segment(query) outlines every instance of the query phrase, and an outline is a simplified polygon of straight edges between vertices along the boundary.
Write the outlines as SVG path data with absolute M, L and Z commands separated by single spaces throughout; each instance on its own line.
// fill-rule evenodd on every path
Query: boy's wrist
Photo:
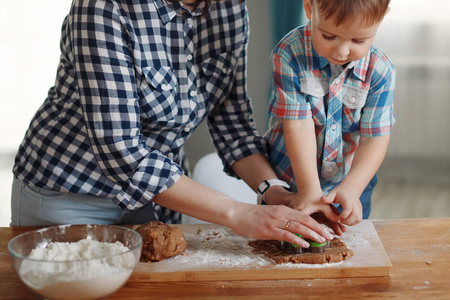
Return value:
M 366 186 L 364 186 L 361 184 L 359 184 L 350 180 L 345 180 L 348 178 L 345 178 L 339 185 L 339 186 L 350 189 L 356 194 L 357 194 L 358 198 L 361 196 Z
M 315 181 L 307 184 L 302 184 L 298 185 L 298 192 L 304 194 L 315 194 L 320 191 L 320 192 L 322 191 L 321 186 L 319 181 Z

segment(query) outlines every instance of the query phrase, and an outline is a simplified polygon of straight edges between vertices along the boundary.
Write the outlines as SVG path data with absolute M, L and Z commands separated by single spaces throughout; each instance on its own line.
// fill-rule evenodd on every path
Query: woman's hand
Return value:
M 323 194 L 321 190 L 312 189 L 308 193 L 307 189 L 303 189 L 303 193 L 298 194 L 290 192 L 280 186 L 275 186 L 269 188 L 266 192 L 265 196 L 267 204 L 276 204 L 285 205 L 295 209 L 300 210 L 309 215 L 321 223 L 325 224 L 333 230 L 335 234 L 340 236 L 346 231 L 346 227 L 338 222 L 339 220 L 339 212 L 331 203 L 322 201 Z
M 330 240 L 334 237 L 321 225 L 308 215 L 303 212 L 290 208 L 284 205 L 259 205 L 246 203 L 235 200 L 224 194 L 200 184 L 183 175 L 172 187 L 154 197 L 153 201 L 166 207 L 205 221 L 225 226 L 232 229 L 237 233 L 241 235 L 257 239 L 274 240 L 281 240 L 285 241 L 306 247 L 310 247 L 307 242 L 295 235 L 296 233 L 320 243 L 324 242 L 326 239 Z
M 310 245 L 303 239 L 294 234 L 299 234 L 306 238 L 322 243 L 333 238 L 329 231 L 307 214 L 301 211 L 293 209 L 283 205 L 256 205 L 244 203 L 237 203 L 236 212 L 232 217 L 232 221 L 229 227 L 239 234 L 251 238 L 267 240 L 280 240 L 299 245 L 306 248 Z

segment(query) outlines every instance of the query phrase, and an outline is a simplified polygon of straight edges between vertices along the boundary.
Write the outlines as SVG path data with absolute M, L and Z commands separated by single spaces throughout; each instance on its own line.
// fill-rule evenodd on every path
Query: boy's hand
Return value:
M 312 212 L 311 217 L 321 223 L 326 225 L 332 229 L 336 235 L 342 235 L 346 231 L 346 227 L 338 222 L 339 214 L 338 210 L 332 205 L 322 203 L 319 198 L 323 196 L 322 190 L 318 191 L 316 196 L 306 195 L 299 196 L 298 194 L 290 192 L 280 186 L 273 186 L 266 191 L 266 204 L 273 205 L 275 204 L 288 206 L 295 209 L 300 210 L 309 215 L 311 210 Z M 328 219 L 322 211 L 324 207 L 328 216 L 330 216 L 330 210 L 332 213 L 331 217 L 334 221 Z M 305 199 L 319 199 L 318 206 L 311 202 Z M 304 201 L 301 200 L 302 196 Z M 325 207 L 327 205 L 330 207 Z
M 328 203 L 322 202 L 323 193 L 321 189 L 318 189 L 303 187 L 290 202 L 289 207 L 302 211 L 309 215 L 318 212 L 322 213 L 326 218 L 332 222 L 339 222 L 339 214 L 336 208 Z
M 323 196 L 322 199 L 323 203 L 333 203 L 340 204 L 343 208 L 342 212 L 339 216 L 339 221 L 345 225 L 352 226 L 358 224 L 362 219 L 362 206 L 360 201 L 358 192 L 349 184 L 342 183 L 330 192 L 327 196 Z
M 323 224 L 332 229 L 335 234 L 339 236 L 340 236 L 347 231 L 347 227 L 339 222 L 335 222 L 331 221 L 322 214 L 324 213 L 319 212 L 318 213 L 314 213 L 310 216 L 321 224 Z M 335 209 L 334 205 L 333 208 Z

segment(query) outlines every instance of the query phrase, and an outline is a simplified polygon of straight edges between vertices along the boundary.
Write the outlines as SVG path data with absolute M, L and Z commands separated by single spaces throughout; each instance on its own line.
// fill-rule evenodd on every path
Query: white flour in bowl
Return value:
M 91 299 L 105 296 L 115 291 L 125 283 L 133 271 L 136 261 L 132 252 L 119 255 L 130 250 L 120 242 L 108 243 L 84 239 L 74 243 L 64 243 L 60 242 L 50 243 L 45 248 L 39 247 L 32 250 L 28 259 L 24 260 L 20 269 L 20 275 L 23 281 L 31 288 L 40 294 L 51 299 Z

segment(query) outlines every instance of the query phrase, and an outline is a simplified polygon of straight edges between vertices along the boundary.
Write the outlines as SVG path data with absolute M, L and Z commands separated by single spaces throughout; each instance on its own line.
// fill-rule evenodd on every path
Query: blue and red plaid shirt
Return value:
M 228 172 L 235 161 L 255 153 L 266 153 L 266 142 L 256 131 L 246 85 L 247 52 L 249 33 L 248 12 L 244 1 L 237 0 L 213 2 L 206 16 L 202 16 L 204 3 L 192 12 L 179 2 L 171 4 L 164 1 L 75 0 L 62 26 L 61 55 L 55 86 L 50 89 L 47 98 L 34 117 L 17 154 L 14 169 L 15 176 L 26 183 L 50 190 L 94 195 L 110 199 L 126 211 L 135 210 L 150 202 L 155 205 L 155 217 L 164 222 L 178 222 L 179 215 L 171 213 L 151 201 L 154 196 L 171 187 L 183 173 L 182 165 L 183 155 L 182 146 L 200 122 L 207 120 L 213 142 Z
M 330 65 L 328 61 L 316 53 L 312 44 L 310 23 L 292 31 L 281 40 L 272 53 L 271 59 L 273 68 L 273 89 L 269 109 L 271 115 L 270 128 L 266 135 L 270 145 L 270 158 L 272 166 L 279 177 L 288 182 L 296 189 L 296 182 L 286 150 L 282 132 L 282 119 L 299 119 L 314 118 L 317 146 L 317 164 L 322 188 L 325 194 L 338 185 L 349 171 L 361 135 L 371 137 L 389 134 L 396 119 L 393 110 L 395 79 L 395 68 L 385 54 L 373 43 L 367 55 L 358 61 L 348 63 L 345 67 Z

